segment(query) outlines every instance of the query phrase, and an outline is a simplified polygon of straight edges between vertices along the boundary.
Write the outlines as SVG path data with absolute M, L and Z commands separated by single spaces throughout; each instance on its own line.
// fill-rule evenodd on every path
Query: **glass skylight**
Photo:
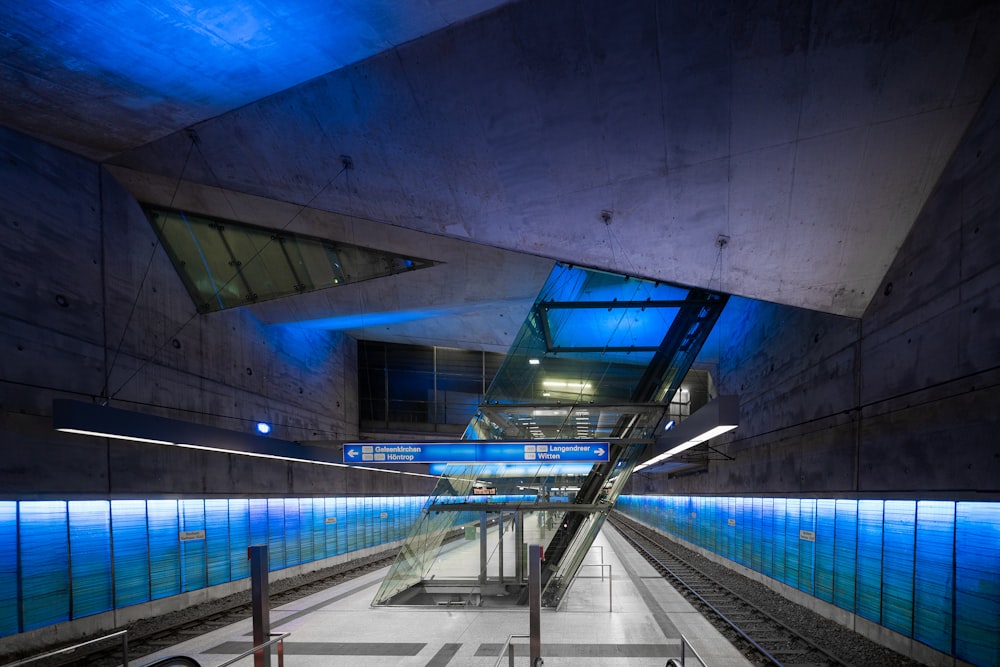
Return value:
M 201 314 L 405 272 L 433 266 L 436 262 L 319 238 L 144 204 L 145 212 Z

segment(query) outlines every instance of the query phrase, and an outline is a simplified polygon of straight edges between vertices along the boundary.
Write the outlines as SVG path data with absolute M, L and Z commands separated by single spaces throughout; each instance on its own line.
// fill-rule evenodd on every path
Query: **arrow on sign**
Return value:
M 593 451 L 598 457 L 602 456 L 605 452 L 605 450 L 601 448 L 599 448 Z
M 352 448 L 347 450 L 347 456 L 353 458 L 359 455 L 359 453 L 356 449 Z

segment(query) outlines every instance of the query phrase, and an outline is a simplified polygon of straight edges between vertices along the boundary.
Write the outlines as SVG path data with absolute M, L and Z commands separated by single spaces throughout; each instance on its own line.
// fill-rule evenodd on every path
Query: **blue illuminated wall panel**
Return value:
M 922 501 L 917 504 L 914 603 L 914 638 L 942 652 L 951 653 L 953 638 L 954 555 L 955 541 L 955 503 L 948 501 Z
M 180 543 L 181 553 L 181 574 L 182 588 L 184 592 L 204 588 L 207 584 L 207 567 L 205 511 L 204 500 L 200 499 L 185 499 L 178 502 L 181 515 L 182 538 Z M 201 536 L 186 537 L 193 533 Z
M 285 568 L 285 506 L 283 498 L 267 499 L 267 539 L 269 563 L 269 569 L 272 571 Z
M 858 504 L 858 530 L 856 584 L 856 613 L 877 623 L 881 620 L 882 562 L 883 501 L 875 500 L 860 500 Z
M 111 500 L 113 559 L 115 578 L 114 587 L 116 608 L 147 602 L 150 598 L 150 535 L 147 530 L 146 515 L 146 501 L 138 500 Z
M 298 523 L 300 536 L 299 543 L 299 563 L 307 563 L 322 557 L 315 554 L 314 539 L 313 508 L 313 500 L 309 498 L 299 500 L 298 515 Z
M 784 523 L 785 532 L 784 539 L 785 565 L 784 583 L 797 588 L 799 581 L 799 499 L 786 499 Z
M 821 499 L 816 501 L 815 522 L 815 533 L 816 539 L 814 548 L 815 558 L 815 586 L 814 595 L 822 600 L 833 603 L 834 599 L 834 577 L 835 573 L 834 558 L 836 543 L 835 529 L 836 513 L 836 501 L 831 499 Z
M 815 523 L 816 499 L 799 499 L 799 514 L 798 533 L 794 536 L 798 549 L 798 585 L 799 589 L 810 594 L 814 594 L 815 582 L 814 578 L 815 562 L 815 541 L 806 538 L 804 534 L 815 534 L 816 527 Z
M 76 618 L 111 610 L 114 604 L 112 584 L 111 551 L 110 533 L 111 529 L 110 502 L 106 501 L 69 501 L 68 507 L 70 546 L 70 579 L 72 586 L 72 601 L 71 616 Z
M 837 499 L 834 535 L 834 604 L 842 608 L 854 611 L 856 602 L 855 577 L 857 558 L 857 501 L 850 499 Z
M 300 553 L 301 531 L 300 513 L 298 498 L 285 498 L 284 503 L 284 531 L 285 553 L 284 567 L 291 567 L 301 563 Z
M 249 576 L 248 548 L 250 544 L 250 520 L 249 501 L 245 499 L 229 499 L 228 505 L 230 574 L 233 581 Z
M 882 622 L 882 624 L 891 629 L 907 636 L 912 636 L 913 627 L 913 592 L 916 502 L 912 501 L 884 501 Z
M 405 538 L 426 503 L 426 497 L 370 498 L 343 498 L 124 500 L 105 501 L 0 501 L 0 637 L 247 577 L 249 573 L 246 548 L 253 544 L 268 544 L 271 571 Z
M 21 553 L 30 556 L 21 558 L 21 595 L 24 602 L 22 613 L 22 624 L 25 631 L 70 619 L 70 586 L 68 562 L 68 528 L 66 503 L 61 501 L 36 501 L 20 503 L 18 542 L 21 548 Z
M 146 537 L 149 549 L 148 558 L 150 595 L 151 599 L 158 599 L 178 594 L 181 590 L 180 547 L 179 539 L 180 529 L 180 519 L 177 500 L 151 500 L 145 502 L 148 519 L 148 530 Z M 115 553 L 119 552 L 115 543 Z
M 977 665 L 1000 665 L 1000 503 L 986 503 L 958 502 L 956 509 L 955 556 L 955 656 Z
M 1000 503 L 967 502 L 824 499 L 645 496 L 621 496 L 615 508 L 662 531 L 679 537 L 738 562 L 748 561 L 754 569 L 947 654 L 976 665 L 1000 666 Z
M 207 561 L 207 581 L 209 586 L 225 583 L 233 579 L 230 569 L 229 528 L 229 501 L 225 499 L 205 499 L 204 506 L 206 531 L 205 542 Z
M 18 610 L 18 574 L 17 525 L 18 503 L 13 501 L 0 501 L 0 545 L 11 545 L 15 548 L 0 548 L 0 636 L 4 636 L 17 633 L 19 629 Z

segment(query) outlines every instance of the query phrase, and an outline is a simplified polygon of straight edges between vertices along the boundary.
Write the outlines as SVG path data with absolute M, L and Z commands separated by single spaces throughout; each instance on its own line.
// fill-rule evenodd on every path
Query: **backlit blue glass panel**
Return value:
M 834 561 L 834 604 L 851 612 L 855 612 L 855 588 L 857 536 L 857 500 L 837 499 L 836 504 L 836 515 Z
M 21 553 L 31 555 L 21 559 L 21 582 L 23 627 L 25 631 L 70 619 L 70 586 L 68 562 L 68 536 L 66 503 L 61 501 L 20 502 L 19 533 Z
M 298 499 L 294 498 L 285 498 L 284 503 L 285 529 L 284 533 L 285 537 L 285 556 L 284 567 L 291 567 L 301 563 L 300 545 L 301 535 L 301 529 L 299 503 Z
M 265 546 L 269 544 L 268 535 L 269 531 L 268 514 L 268 501 L 265 499 L 249 499 L 250 546 Z
M 798 547 L 799 562 L 798 575 L 798 586 L 800 590 L 810 594 L 814 594 L 814 572 L 815 542 L 805 538 L 802 531 L 807 531 L 815 535 L 815 510 L 816 499 L 800 499 L 800 505 Z
M 205 499 L 204 504 L 206 532 L 205 542 L 207 562 L 207 580 L 209 586 L 225 583 L 231 580 L 228 518 L 229 514 L 229 502 L 225 499 Z
M 762 526 L 763 498 L 756 497 L 752 499 L 752 521 L 751 530 L 748 536 L 751 544 L 751 559 L 750 564 L 751 568 L 759 572 L 762 570 Z
M 955 656 L 977 665 L 1000 665 L 1000 503 L 958 502 L 956 508 L 955 585 Z
M 157 599 L 181 593 L 181 568 L 179 535 L 180 531 L 180 521 L 177 500 L 150 500 L 146 502 L 148 518 L 149 570 L 151 598 Z
M 313 525 L 313 509 L 312 498 L 299 498 L 299 563 L 310 563 L 318 558 L 323 558 L 322 552 L 317 555 L 315 546 L 313 542 L 313 532 L 315 528 Z
M 114 604 L 112 579 L 110 505 L 109 501 L 69 501 L 68 508 L 70 535 L 70 574 L 72 585 L 72 617 L 77 618 L 110 610 Z
M 363 542 L 364 537 L 363 526 L 363 517 L 360 512 L 359 503 L 357 498 L 352 497 L 347 499 L 348 550 L 349 552 L 358 550 Z
M 15 634 L 19 631 L 17 585 L 17 503 L 12 501 L 0 501 L 0 636 Z
M 799 587 L 799 509 L 800 499 L 787 499 L 785 507 L 785 571 L 783 581 L 790 586 Z
M 774 498 L 764 498 L 762 501 L 762 514 L 761 537 L 762 545 L 761 550 L 762 572 L 770 576 L 774 576 L 773 556 L 774 550 L 773 538 L 774 516 Z
M 146 502 L 141 500 L 115 500 L 111 502 L 115 602 L 115 607 L 122 607 L 148 601 L 150 597 L 150 568 L 146 519 Z
M 753 512 L 752 505 L 752 498 L 737 498 L 738 505 L 737 530 L 736 535 L 740 546 L 738 562 L 750 568 L 752 560 L 752 543 L 750 538 L 752 531 Z
M 955 526 L 955 503 L 950 501 L 920 501 L 917 505 L 914 611 L 914 638 L 942 652 L 952 653 L 953 622 L 954 550 Z
M 229 549 L 230 571 L 232 580 L 237 580 L 249 576 L 248 548 L 250 544 L 250 528 L 249 503 L 247 499 L 230 499 L 228 503 L 229 507 Z
M 268 550 L 269 564 L 269 571 L 285 568 L 285 528 L 284 505 L 283 499 L 267 499 Z
M 815 536 L 816 540 L 814 545 L 815 559 L 815 588 L 814 595 L 819 598 L 828 602 L 833 602 L 834 596 L 834 559 L 835 537 L 835 523 L 836 517 L 835 500 L 829 499 L 816 499 Z
M 347 514 L 348 510 L 348 498 L 337 498 L 336 501 L 337 534 L 338 554 L 345 554 L 349 549 L 349 542 L 348 529 L 349 527 Z
M 324 501 L 324 519 L 326 556 L 331 557 L 337 555 L 339 551 L 337 544 L 337 534 L 336 515 L 337 499 L 333 498 L 326 498 Z
M 378 500 L 375 498 L 366 497 L 359 499 L 360 514 L 363 518 L 364 533 L 362 545 L 366 548 L 373 546 L 378 532 L 378 516 L 376 504 Z
M 202 533 L 200 537 L 192 537 L 181 541 L 182 590 L 186 592 L 206 587 L 207 581 L 207 565 L 206 540 L 204 536 L 205 526 L 205 510 L 204 501 L 200 499 L 184 499 L 179 501 L 182 533 Z
M 729 525 L 730 519 L 734 519 L 732 509 L 732 499 L 727 497 L 719 497 L 718 502 L 719 511 L 718 518 L 721 525 L 718 543 L 718 553 L 728 558 L 732 559 L 732 544 L 734 539 L 735 527 Z
M 779 581 L 783 581 L 785 577 L 786 566 L 785 539 L 785 532 L 787 499 L 783 498 L 774 498 L 773 548 L 774 578 Z
M 913 590 L 916 505 L 916 501 L 884 501 L 883 560 L 882 624 L 889 628 L 907 636 L 911 636 L 913 621 Z
M 859 500 L 858 505 L 858 530 L 856 588 L 856 613 L 878 624 L 881 614 L 882 550 L 883 501 L 875 500 Z

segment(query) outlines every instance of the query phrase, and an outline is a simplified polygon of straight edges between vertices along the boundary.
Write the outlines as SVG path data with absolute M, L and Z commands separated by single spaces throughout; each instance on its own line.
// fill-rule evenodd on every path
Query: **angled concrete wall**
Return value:
M 862 319 L 844 318 L 760 302 L 734 300 L 720 323 L 721 354 L 715 376 L 720 392 L 741 394 L 741 426 L 719 448 L 736 460 L 714 460 L 687 476 L 636 475 L 631 491 L 694 494 L 786 494 L 828 496 L 1000 499 L 1000 312 L 1000 88 L 995 87 L 934 189 Z
M 5 269 L 0 298 L 0 496 L 11 498 L 92 496 L 221 495 L 281 495 L 393 493 L 427 493 L 430 487 L 423 479 L 249 459 L 241 457 L 59 434 L 51 429 L 51 402 L 58 397 L 109 403 L 118 407 L 247 432 L 261 418 L 274 424 L 276 438 L 303 441 L 357 438 L 356 342 L 349 337 L 330 332 L 264 325 L 244 308 L 199 316 L 136 201 L 98 164 L 0 128 L 0 262 Z

